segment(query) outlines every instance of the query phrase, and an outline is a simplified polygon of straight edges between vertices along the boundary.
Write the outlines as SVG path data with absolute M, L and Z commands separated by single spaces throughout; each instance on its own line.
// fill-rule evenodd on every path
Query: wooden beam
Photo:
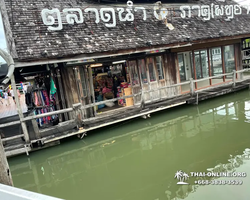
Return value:
M 220 41 L 221 40 L 215 39 L 217 40 L 207 40 L 207 42 L 204 41 L 201 43 L 192 42 L 192 44 L 193 45 L 184 47 L 177 48 L 173 48 L 172 47 L 171 52 L 183 52 L 195 50 L 210 48 L 223 46 L 233 44 L 240 43 L 241 41 L 241 39 L 232 39 Z
M 13 186 L 13 183 L 10 169 L 8 163 L 7 159 L 3 145 L 1 138 L 1 134 L 0 137 L 0 183 L 11 186 Z
M 66 109 L 65 109 L 54 111 L 41 114 L 27 117 L 22 120 L 23 121 L 28 121 L 32 119 L 36 119 L 46 117 L 48 116 L 60 114 L 68 112 L 72 112 L 73 110 L 73 108 L 68 108 Z
M 4 124 L 0 124 L 0 128 L 2 128 L 15 125 L 20 124 L 20 121 L 15 121 L 13 122 L 14 121 L 7 123 Z
M 14 136 L 10 137 L 4 138 L 3 137 L 2 142 L 13 140 L 15 139 L 24 137 L 24 135 L 22 134 Z

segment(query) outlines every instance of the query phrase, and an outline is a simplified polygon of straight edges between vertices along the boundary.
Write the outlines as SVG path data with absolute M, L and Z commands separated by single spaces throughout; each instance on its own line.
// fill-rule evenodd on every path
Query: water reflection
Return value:
M 88 137 L 84 140 L 79 141 L 31 154 L 30 162 L 26 162 L 26 157 L 11 160 L 10 164 L 15 186 L 42 193 L 66 199 L 100 199 L 115 200 L 120 199 L 127 200 L 136 199 L 140 200 L 183 199 L 187 197 L 198 189 L 198 185 L 177 185 L 174 176 L 177 170 L 182 170 L 188 173 L 192 171 L 203 172 L 207 171 L 219 172 L 236 170 L 250 157 L 250 149 L 246 149 L 249 145 L 249 125 L 247 120 L 250 115 L 246 111 L 250 106 L 243 101 L 227 101 L 223 103 L 219 100 L 201 105 L 187 108 L 167 114 L 158 114 L 147 120 L 140 120 L 126 125 L 100 132 L 93 137 Z M 238 153 L 244 150 L 243 154 Z
M 249 159 L 250 161 L 250 149 L 248 148 L 243 151 L 243 154 L 234 156 L 230 155 L 228 161 L 228 163 L 224 164 L 221 163 L 212 168 L 208 168 L 207 171 L 209 172 L 216 173 L 220 173 L 223 175 L 222 176 L 227 173 L 236 174 L 238 174 L 238 176 L 230 177 L 214 177 L 210 178 L 198 177 L 195 179 L 200 180 L 214 180 L 218 179 L 222 182 L 226 180 L 228 181 L 231 180 L 236 181 L 238 185 L 244 184 L 246 188 L 247 187 L 249 186 L 249 181 L 247 182 L 245 181 L 247 176 L 250 172 L 249 168 L 250 164 Z M 185 196 L 179 196 L 179 198 L 183 199 L 187 197 L 189 193 L 192 193 L 197 191 L 201 187 L 208 187 L 208 185 L 189 185 L 190 192 L 185 194 Z M 234 197 L 229 197 L 229 198 L 220 194 L 215 190 L 213 191 L 214 195 L 213 194 L 214 199 L 235 199 Z M 236 190 L 237 185 L 223 184 L 228 186 L 227 190 L 222 192 L 224 194 L 226 192 L 230 194 L 235 188 Z M 198 198 L 195 198 L 195 195 L 191 195 L 193 196 L 189 199 L 199 199 L 198 195 L 197 196 Z M 237 199 L 248 199 L 246 198 L 239 198 L 240 194 L 237 194 L 238 198 Z M 246 168 L 240 168 L 243 164 L 247 167 Z M 244 195 L 245 196 L 249 196 L 246 191 Z M 214 187 L 224 187 L 218 185 Z M 212 199 L 210 198 L 205 198 L 207 197 L 201 199 Z M 248 170 L 249 171 L 244 170 L 247 168 Z M 222 189 L 221 192 L 224 188 L 220 188 Z M 229 189 L 234 189 L 232 190 L 228 190 Z M 205 195 L 205 193 L 202 194 Z M 172 198 L 175 199 L 177 198 Z

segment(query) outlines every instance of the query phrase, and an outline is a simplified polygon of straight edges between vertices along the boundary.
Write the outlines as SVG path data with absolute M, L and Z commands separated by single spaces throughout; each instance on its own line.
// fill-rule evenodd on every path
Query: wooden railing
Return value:
M 233 72 L 204 78 L 196 80 L 193 80 L 192 78 L 188 81 L 171 85 L 160 87 L 155 89 L 151 89 L 146 91 L 141 91 L 135 94 L 121 97 L 108 100 L 106 100 L 85 105 L 84 106 L 80 103 L 72 105 L 72 108 L 68 108 L 51 112 L 46 113 L 32 116 L 30 116 L 23 118 L 18 121 L 14 121 L 9 123 L 1 124 L 0 123 L 0 128 L 2 128 L 19 124 L 22 122 L 26 122 L 31 120 L 32 122 L 33 127 L 38 138 L 39 136 L 39 129 L 35 120 L 41 118 L 54 115 L 72 112 L 74 113 L 74 118 L 76 119 L 80 112 L 78 111 L 84 111 L 89 108 L 103 104 L 110 102 L 114 102 L 118 100 L 134 97 L 141 95 L 142 97 L 146 93 L 148 93 L 158 91 L 165 89 L 171 88 L 178 87 L 189 84 L 190 86 L 190 92 L 188 92 L 192 95 L 199 92 L 199 89 L 195 90 L 194 85 L 196 83 L 203 81 L 226 76 L 232 75 L 232 81 L 228 82 L 227 81 L 227 85 L 232 83 L 233 87 L 235 87 L 236 83 L 242 81 L 242 79 L 241 78 L 238 82 L 235 75 L 241 73 L 245 72 L 250 71 L 250 69 L 242 69 L 244 70 L 233 71 Z M 29 138 L 28 132 L 25 132 L 21 135 L 24 135 Z M 14 139 L 19 136 L 14 136 L 9 138 L 7 139 L 9 140 Z M 211 87 L 207 87 L 207 89 L 211 89 Z M 170 99 L 166 97 L 164 100 Z

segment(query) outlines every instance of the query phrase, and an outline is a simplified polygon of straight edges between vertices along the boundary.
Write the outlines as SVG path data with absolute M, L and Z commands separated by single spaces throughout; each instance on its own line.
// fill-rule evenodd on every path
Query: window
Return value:
M 214 48 L 210 49 L 210 67 L 211 65 L 212 76 L 218 75 L 223 73 L 222 67 L 222 63 L 221 48 L 219 47 Z M 214 52 L 216 49 L 219 52 L 221 53 L 216 54 L 212 54 L 213 50 Z
M 194 52 L 195 56 L 195 61 L 196 77 L 197 79 L 204 78 L 209 76 L 209 69 L 208 64 L 207 51 L 205 50 L 199 50 L 201 51 L 196 51 Z
M 139 83 L 139 79 L 138 74 L 136 61 L 129 61 L 129 68 L 128 68 L 131 73 L 131 84 L 134 85 L 138 85 Z
M 138 59 L 138 66 L 140 70 L 141 74 L 142 82 L 144 83 L 148 83 L 147 77 L 147 73 L 146 69 L 145 60 L 144 59 L 140 59 L 139 61 Z
M 156 68 L 158 72 L 158 74 L 159 80 L 165 79 L 164 78 L 163 68 L 162 61 L 162 57 L 161 56 L 157 56 L 156 59 Z
M 179 70 L 180 78 L 181 82 L 186 81 L 185 65 L 184 60 L 184 55 L 182 54 L 178 54 L 178 58 Z
M 155 71 L 153 58 L 151 57 L 152 58 L 148 58 L 148 66 L 149 74 L 150 82 L 156 81 Z
M 224 46 L 224 56 L 225 68 L 225 72 L 228 73 L 233 72 L 231 71 L 235 70 L 235 66 L 234 51 L 234 46 L 232 45 L 227 45 L 229 46 Z

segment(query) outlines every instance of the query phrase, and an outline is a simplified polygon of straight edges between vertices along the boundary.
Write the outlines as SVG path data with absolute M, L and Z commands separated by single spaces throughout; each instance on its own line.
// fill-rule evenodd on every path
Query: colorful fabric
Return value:
M 52 77 L 51 76 L 50 85 L 50 94 L 52 94 L 52 95 L 56 93 L 57 89 L 54 82 Z
M 112 91 L 112 90 L 106 87 L 104 87 L 102 91 L 103 94 L 107 93 Z
M 45 103 L 48 107 L 50 105 L 49 101 L 49 97 L 48 96 L 47 91 L 44 90 L 43 93 L 43 95 L 45 99 Z

